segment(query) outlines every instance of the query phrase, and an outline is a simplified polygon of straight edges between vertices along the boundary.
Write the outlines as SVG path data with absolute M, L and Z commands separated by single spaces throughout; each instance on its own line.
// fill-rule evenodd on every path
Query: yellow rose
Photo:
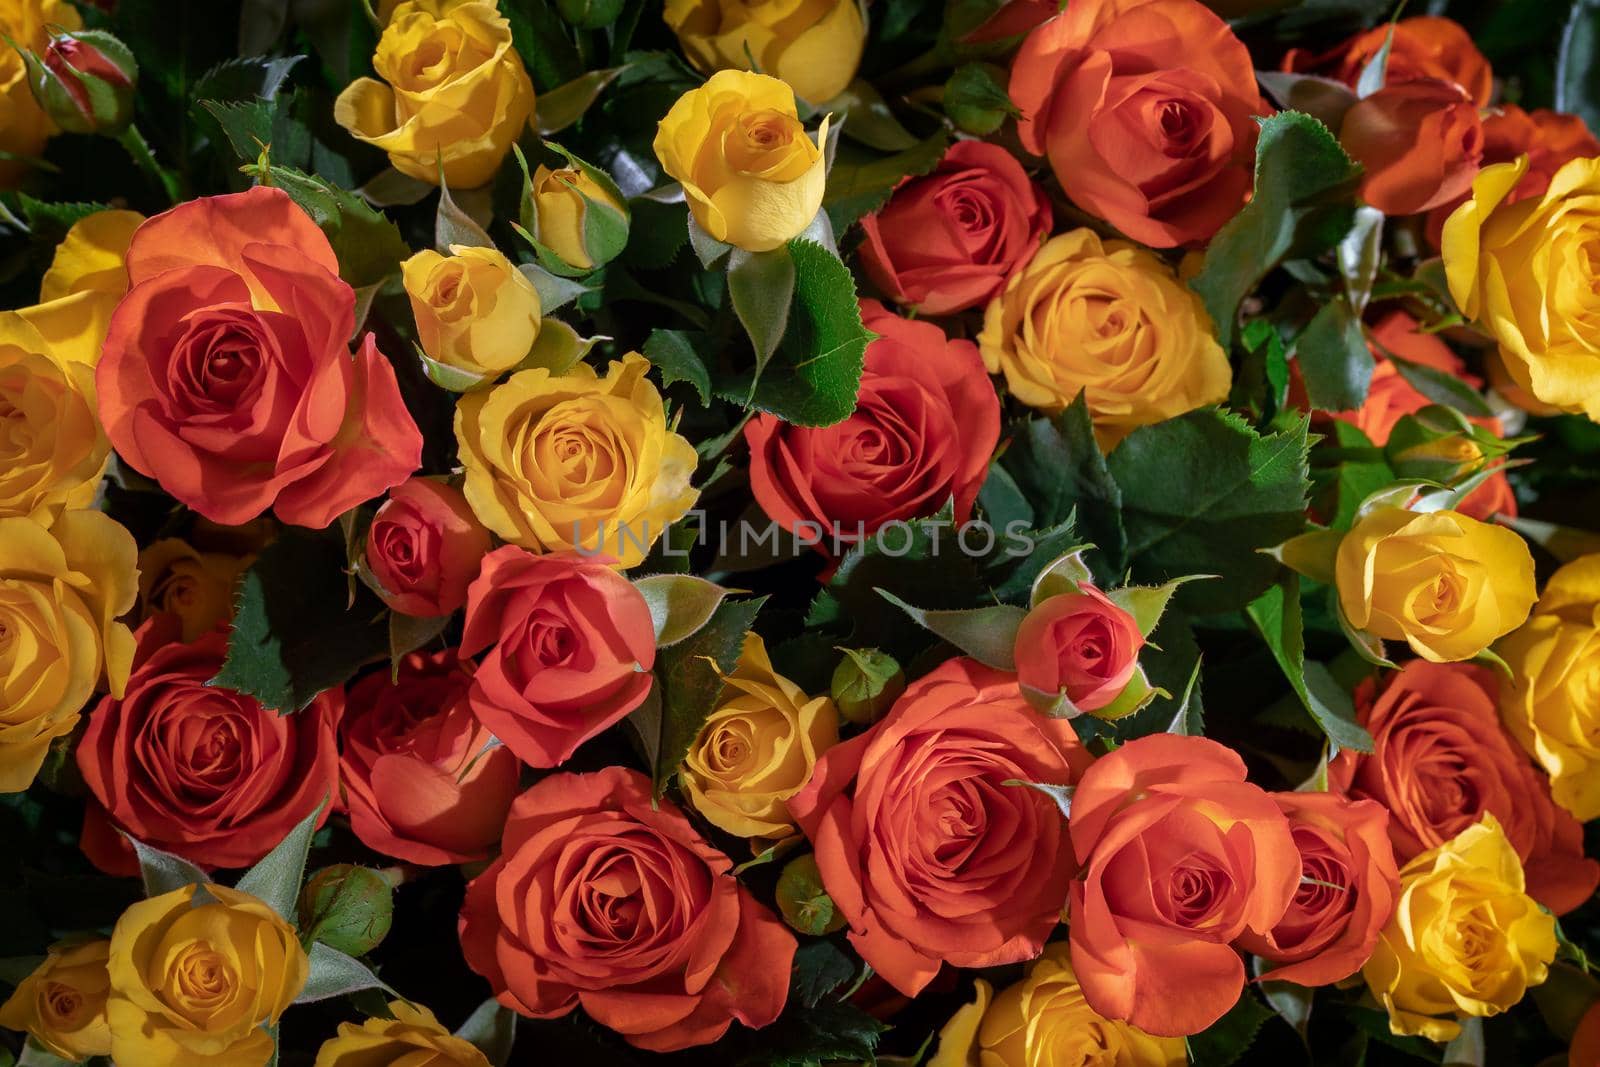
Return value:
M 792 682 L 774 672 L 762 638 L 752 632 L 746 636 L 736 669 L 725 677 L 725 700 L 708 717 L 686 755 L 679 779 L 692 806 L 712 824 L 729 833 L 746 838 L 782 838 L 795 831 L 785 802 L 809 782 L 818 757 L 838 741 L 838 712 L 828 696 L 810 697 Z
M 1399 507 L 1379 507 L 1364 516 L 1339 541 L 1334 563 L 1334 579 L 1344 616 L 1353 628 L 1384 640 L 1405 640 L 1416 654 L 1435 663 L 1469 659 L 1524 622 L 1536 598 L 1532 557 L 1524 541 L 1510 530 L 1448 510 L 1418 514 Z
M 1600 555 L 1588 555 L 1563 566 L 1551 577 L 1530 619 L 1495 648 L 1511 669 L 1513 682 L 1501 688 L 1501 716 L 1508 729 L 1530 755 L 1549 773 L 1554 800 L 1583 822 L 1600 818 L 1600 659 Z
M 528 278 L 496 248 L 453 245 L 448 258 L 430 249 L 415 254 L 402 264 L 403 281 L 416 320 L 420 345 L 431 360 L 491 378 L 526 359 L 539 333 L 542 311 L 539 295 Z
M 859 0 L 666 0 L 664 18 L 695 68 L 707 73 L 721 69 L 749 69 L 752 59 L 758 68 L 787 82 L 801 99 L 820 105 L 841 93 L 853 80 L 862 55 L 867 28 Z
M 231 618 L 238 580 L 253 561 L 252 557 L 239 557 L 218 553 L 200 552 L 182 539 L 166 538 L 155 542 L 139 552 L 139 572 L 137 616 L 141 622 L 159 613 L 174 613 L 182 622 L 182 641 L 191 642 Z
M 1048 944 L 1042 956 L 1030 966 L 1026 976 L 994 997 L 989 983 L 976 979 L 976 1001 L 959 1009 L 940 1032 L 938 1048 L 926 1067 L 1180 1067 L 1188 1062 L 1185 1039 L 1153 1037 L 1124 1022 L 1102 1018 L 1088 1006 L 1070 963 L 1069 947 L 1064 941 Z
M 649 362 L 634 352 L 611 364 L 604 378 L 581 362 L 561 376 L 540 367 L 518 372 L 494 388 L 463 395 L 458 402 L 454 426 L 465 477 L 464 492 L 477 517 L 505 541 L 539 552 L 575 549 L 609 556 L 625 567 L 637 565 L 668 524 L 684 515 L 699 496 L 689 483 L 698 460 L 691 444 L 669 428 L 661 395 L 646 377 Z
M 1177 280 L 1172 270 L 1152 252 L 1126 241 L 1105 241 L 1088 229 L 1079 229 L 1049 239 L 988 306 L 978 342 L 989 373 L 1003 373 L 1010 391 L 1024 404 L 1053 414 L 1066 408 L 1083 391 L 1102 449 L 1113 447 L 1135 427 L 1152 424 L 1227 398 L 1231 385 L 1231 369 L 1198 296 Z
M 128 279 L 125 267 L 126 254 L 134 233 L 145 220 L 141 213 L 125 210 L 103 210 L 86 216 L 75 223 L 55 250 L 52 261 L 41 282 L 40 301 L 47 302 L 90 291 L 102 292 L 120 299 L 128 290 Z
M 76 30 L 83 26 L 76 8 L 64 0 L 0 0 L 0 34 L 8 43 L 0 52 L 0 152 L 23 157 L 40 157 L 48 138 L 58 130 L 38 105 L 29 86 L 26 67 L 18 48 L 43 54 L 50 37 L 49 29 Z M 0 187 L 15 187 L 28 169 L 27 163 L 7 158 L 0 161 Z
M 1600 255 L 1600 159 L 1572 159 L 1557 172 L 1544 194 L 1509 204 L 1504 202 L 1526 172 L 1528 161 L 1525 155 L 1515 162 L 1485 167 L 1474 180 L 1472 196 L 1453 213 L 1444 226 L 1441 249 L 1451 292 L 1463 314 L 1497 339 L 1505 369 L 1515 384 L 1544 404 L 1600 421 L 1600 350 L 1594 346 L 1594 321 L 1600 314 L 1600 293 L 1587 266 Z
M 450 1034 L 426 1008 L 397 1000 L 389 1003 L 392 1019 L 371 1018 L 361 1025 L 341 1022 L 337 1036 L 324 1042 L 318 1052 L 313 1067 L 489 1067 L 489 1061 L 483 1052 L 466 1040 Z
M 393 167 L 418 180 L 437 184 L 441 157 L 446 181 L 456 187 L 476 187 L 488 183 L 535 109 L 535 90 L 513 45 L 509 25 L 491 0 L 410 2 L 397 5 L 378 42 L 372 63 L 381 80 L 359 78 L 343 90 L 335 102 L 334 119 L 358 139 L 385 150 Z
M 149 1067 L 261 1067 L 273 1056 L 274 1040 L 262 1027 L 275 1025 L 306 983 L 310 965 L 294 929 L 265 903 L 245 892 L 210 883 L 198 901 L 194 884 L 131 905 L 118 920 L 111 936 L 108 965 L 111 992 L 106 1010 L 112 1034 L 112 1058 L 116 1063 Z
M 629 210 L 618 196 L 582 167 L 572 165 L 554 170 L 541 164 L 530 177 L 523 213 L 524 224 L 536 241 L 555 255 L 563 265 L 581 271 L 587 271 L 619 254 L 627 242 Z M 609 212 L 609 220 L 592 217 L 591 210 Z
M 111 1036 L 105 1015 L 109 981 L 107 967 L 109 941 L 101 939 L 83 942 L 64 942 L 51 946 L 44 961 L 19 984 L 9 999 L 0 1007 L 0 1026 L 30 1034 L 44 1049 L 65 1060 L 78 1061 L 93 1056 L 107 1056 L 111 1050 Z
M 135 644 L 128 627 L 116 619 L 132 608 L 136 593 L 136 547 L 132 536 L 115 521 L 96 511 L 66 511 L 48 528 L 27 517 L 0 518 L 0 793 L 25 791 L 37 773 L 53 740 L 72 731 L 103 674 L 113 695 L 121 697 L 131 664 Z
M 1554 918 L 1525 893 L 1524 874 L 1518 855 L 1493 817 L 1488 815 L 1450 840 L 1413 858 L 1401 871 L 1401 890 L 1397 905 L 1361 975 L 1389 1015 L 1391 1031 L 1399 1035 L 1419 1035 L 1445 1043 L 1460 1034 L 1459 1016 L 1492 1016 L 1520 1002 L 1527 989 L 1543 982 L 1557 948 Z
M 659 125 L 653 148 L 665 171 L 682 184 L 693 218 L 710 237 L 752 252 L 776 249 L 808 228 L 820 207 L 826 178 L 823 150 L 830 118 L 824 118 L 815 143 L 807 136 L 799 120 L 792 90 L 776 78 L 727 69 L 714 74 L 704 85 L 680 96 Z

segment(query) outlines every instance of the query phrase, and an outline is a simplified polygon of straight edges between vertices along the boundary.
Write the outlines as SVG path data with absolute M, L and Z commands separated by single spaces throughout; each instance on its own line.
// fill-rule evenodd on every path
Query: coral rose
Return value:
M 394 611 L 421 618 L 450 615 L 465 603 L 468 585 L 478 574 L 480 563 L 492 545 L 490 535 L 477 520 L 461 491 L 435 479 L 413 477 L 393 489 L 375 514 L 366 534 L 364 563 L 385 603 Z
M 322 529 L 340 513 L 402 481 L 420 462 L 422 437 L 401 399 L 393 369 L 368 333 L 353 360 L 348 345 L 355 328 L 353 289 L 338 276 L 338 263 L 324 233 L 281 189 L 265 187 L 187 202 L 145 223 L 134 236 L 126 261 L 131 288 L 114 313 L 97 375 L 100 417 L 117 454 L 185 505 L 224 525 L 242 524 L 269 509 L 284 522 Z
M 0 1006 L 0 1026 L 26 1032 L 50 1054 L 74 1062 L 111 1053 L 111 1033 L 105 1016 L 109 986 L 107 963 L 110 942 L 104 939 L 75 942 L 61 942 L 51 946 L 43 962 L 18 984 L 10 997 Z
M 1571 1037 L 1566 1067 L 1600 1067 L 1600 1002 L 1596 1002 L 1584 1013 Z
M 1458 84 L 1434 79 L 1418 79 L 1387 85 L 1356 103 L 1345 115 L 1338 134 L 1342 146 L 1365 170 L 1360 192 L 1367 203 L 1388 215 L 1414 215 L 1459 199 L 1470 187 L 1482 160 L 1484 135 L 1476 104 Z
M 534 767 L 554 767 L 568 759 L 578 746 L 627 715 L 643 701 L 651 688 L 656 634 L 644 595 L 603 562 L 564 556 L 535 556 L 514 546 L 504 546 L 485 557 L 479 577 L 469 586 L 461 655 L 483 654 L 471 688 L 470 705 L 478 720 L 523 761 Z
M 426 355 L 438 363 L 490 379 L 525 360 L 540 332 L 542 309 L 539 295 L 527 277 L 498 250 L 488 247 L 451 245 L 449 257 L 428 249 L 416 253 L 402 264 L 402 277 L 417 326 L 419 344 Z
M 515 756 L 474 719 L 466 700 L 472 679 L 472 664 L 449 650 L 431 654 L 414 652 L 402 658 L 392 678 L 389 669 L 375 670 L 349 687 L 339 728 L 341 781 L 353 831 L 370 849 L 417 864 L 439 865 L 484 859 L 498 836 L 518 785 L 519 765 Z
M 822 428 L 789 424 L 770 414 L 760 414 L 746 424 L 752 494 L 767 516 L 824 551 L 823 542 L 851 544 L 871 535 L 886 523 L 933 515 L 953 499 L 955 523 L 967 521 L 999 436 L 1000 404 L 972 342 L 949 339 L 936 325 L 901 319 L 873 300 L 862 301 L 863 324 L 880 336 L 868 345 L 855 411 L 843 421 Z
M 1079 207 L 1141 243 L 1162 249 L 1206 240 L 1242 207 L 1251 190 L 1258 117 L 1269 112 L 1257 89 L 1252 58 L 1224 20 L 1195 0 L 1076 0 L 1061 13 L 1030 32 L 1011 66 L 1010 96 L 1023 113 L 1017 129 L 1024 149 L 1047 157 L 1066 195 Z
M 849 941 L 876 972 L 905 996 L 916 995 L 946 962 L 958 967 L 987 967 L 1034 958 L 1057 924 L 1075 866 L 1065 824 L 1052 797 L 1023 783 L 1071 786 L 1090 760 L 1067 721 L 1043 717 L 1025 702 L 1013 676 L 960 657 L 946 662 L 908 687 L 882 722 L 824 753 L 808 786 L 789 801 L 790 810 L 813 846 L 826 891 L 849 924 Z
M 653 798 L 649 780 L 634 771 L 610 767 L 592 774 L 553 773 L 525 792 L 514 802 L 498 860 L 469 884 L 460 920 L 461 947 L 471 968 L 488 979 L 501 1003 L 534 1018 L 560 1017 L 580 1004 L 591 1019 L 622 1034 L 630 1044 L 657 1052 L 707 1044 L 721 1037 L 735 1019 L 753 1028 L 773 1023 L 786 1003 L 795 937 L 735 879 L 731 861 L 706 842 L 677 808 Z
M 166 538 L 152 543 L 139 553 L 139 597 L 135 612 L 139 622 L 144 622 L 160 614 L 173 614 L 182 621 L 180 640 L 190 643 L 232 618 L 238 581 L 254 558 L 200 551 L 180 538 Z
M 1487 107 L 1493 93 L 1493 71 L 1465 28 L 1452 19 L 1434 16 L 1416 16 L 1395 21 L 1392 25 L 1392 41 L 1385 69 L 1385 85 L 1395 85 L 1426 78 L 1459 84 L 1477 107 Z M 1391 25 L 1384 24 L 1356 35 L 1321 56 L 1296 49 L 1286 54 L 1283 65 L 1285 71 L 1322 74 L 1355 88 L 1363 71 L 1391 38 Z
M 1245 764 L 1232 750 L 1205 738 L 1158 733 L 1128 742 L 1091 764 L 1072 797 L 1071 846 L 1083 865 L 1083 878 L 1072 882 L 1070 904 L 1071 960 L 1089 1005 L 1098 1013 L 1160 1036 L 1184 1036 L 1204 1030 L 1234 1006 L 1244 985 L 1244 967 L 1231 942 L 1245 935 L 1268 936 L 1281 922 L 1298 892 L 1303 863 L 1287 819 L 1271 796 L 1245 781 Z
M 490 1062 L 483 1052 L 464 1038 L 454 1036 L 440 1024 L 428 1008 L 395 999 L 388 1004 L 390 1018 L 370 1018 L 360 1025 L 348 1022 L 340 1023 L 337 1036 L 328 1039 L 319 1048 L 313 1067 L 490 1067 Z
M 1388 831 L 1401 863 L 1449 840 L 1488 813 L 1495 816 L 1524 866 L 1529 894 L 1560 916 L 1586 901 L 1600 881 L 1600 865 L 1584 857 L 1582 825 L 1552 802 L 1549 782 L 1533 767 L 1502 730 L 1496 709 L 1497 679 L 1487 668 L 1466 664 L 1438 664 L 1415 660 L 1390 676 L 1380 693 L 1370 683 L 1358 692 L 1358 718 L 1375 739 L 1370 756 L 1343 749 L 1329 765 L 1329 788 L 1376 801 L 1390 812 Z
M 946 315 L 982 305 L 1000 292 L 1008 278 L 1032 257 L 1051 228 L 1052 214 L 1046 192 L 1030 180 L 1019 162 L 1006 149 L 980 141 L 960 141 L 950 147 L 932 173 L 902 181 L 884 208 L 861 219 L 860 263 L 870 279 L 894 301 L 926 315 Z
M 1101 711 L 1118 699 L 1134 676 L 1145 638 L 1133 616 L 1091 585 L 1081 584 L 1077 593 L 1062 593 L 1043 600 L 1030 610 L 1016 631 L 1015 654 L 1019 684 L 1051 697 L 1063 694 L 1076 709 L 1085 712 Z
M 843 91 L 853 79 L 861 59 L 867 32 L 862 6 L 855 0 L 784 0 L 750 3 L 740 0 L 667 0 L 663 15 L 693 66 L 705 73 L 721 69 L 759 69 L 787 82 L 801 99 L 815 105 L 825 104 Z
M 282 716 L 242 694 L 210 683 L 224 665 L 228 637 L 215 630 L 188 644 L 177 642 L 179 622 L 165 615 L 140 626 L 138 656 L 123 697 L 107 696 L 94 711 L 75 755 L 93 799 L 85 809 L 81 846 L 92 863 L 111 874 L 136 873 L 134 852 L 117 830 L 206 867 L 244 867 L 261 858 L 337 789 L 338 761 L 334 729 L 344 701 L 340 689 L 326 691 L 294 715 Z

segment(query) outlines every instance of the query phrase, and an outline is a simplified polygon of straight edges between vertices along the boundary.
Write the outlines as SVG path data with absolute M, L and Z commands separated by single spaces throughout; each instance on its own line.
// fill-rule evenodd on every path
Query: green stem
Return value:
M 177 175 L 163 167 L 156 159 L 150 146 L 136 126 L 130 123 L 116 138 L 140 169 L 159 184 L 171 204 L 176 205 L 182 199 Z

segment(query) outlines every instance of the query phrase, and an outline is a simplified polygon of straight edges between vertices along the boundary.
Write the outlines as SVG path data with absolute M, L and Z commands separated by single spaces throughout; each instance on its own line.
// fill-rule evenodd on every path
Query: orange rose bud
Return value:
M 1132 680 L 1145 639 L 1132 615 L 1091 585 L 1081 584 L 1077 593 L 1062 593 L 1042 601 L 1027 614 L 1018 629 L 1015 646 L 1018 681 L 1024 686 L 1052 696 L 1062 692 L 1079 711 L 1094 712 L 1112 703 Z
M 1392 216 L 1417 214 L 1462 197 L 1470 188 L 1482 160 L 1484 138 L 1477 105 L 1458 84 L 1435 79 L 1418 79 L 1388 85 L 1356 103 L 1345 116 L 1339 134 L 1341 144 L 1366 171 L 1360 191 L 1370 205 Z
M 411 616 L 434 617 L 451 614 L 466 602 L 467 587 L 477 575 L 482 560 L 491 547 L 491 539 L 458 489 L 436 480 L 414 477 L 391 490 L 387 500 L 377 511 L 367 532 L 364 560 L 384 602 L 395 611 Z
M 1493 93 L 1493 73 L 1489 63 L 1463 26 L 1451 19 L 1434 16 L 1418 16 L 1395 21 L 1389 57 L 1385 66 L 1385 85 L 1394 85 L 1420 79 L 1438 79 L 1461 85 L 1477 107 L 1487 106 Z M 1354 88 L 1368 65 L 1390 38 L 1391 25 L 1383 24 L 1355 36 L 1326 53 L 1317 56 L 1296 48 L 1284 56 L 1283 69 L 1289 72 L 1323 74 Z

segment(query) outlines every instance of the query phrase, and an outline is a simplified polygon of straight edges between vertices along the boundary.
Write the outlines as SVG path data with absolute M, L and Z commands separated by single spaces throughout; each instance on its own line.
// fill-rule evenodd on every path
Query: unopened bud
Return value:
M 957 69 L 945 84 L 943 102 L 945 112 L 958 128 L 973 135 L 986 136 L 998 130 L 1007 117 L 1019 114 L 1004 86 L 1007 78 L 1004 70 L 992 64 L 982 63 L 968 63 Z
M 609 175 L 555 145 L 546 145 L 565 158 L 567 166 L 556 168 L 540 165 L 529 175 L 524 161 L 524 184 L 520 216 L 521 225 L 533 245 L 541 267 L 564 276 L 584 275 L 612 260 L 627 246 L 631 218 L 622 194 Z
M 846 720 L 859 725 L 869 725 L 881 717 L 905 689 L 905 678 L 900 666 L 892 657 L 877 649 L 844 649 L 844 656 L 834 671 L 831 681 L 831 695 L 840 713 Z
M 301 928 L 308 941 L 319 941 L 352 956 L 360 956 L 376 947 L 388 933 L 391 924 L 393 907 L 391 882 L 380 871 L 348 864 L 338 864 L 318 870 L 306 883 L 299 902 Z
M 24 54 L 31 89 L 40 106 L 62 130 L 75 133 L 99 133 L 113 136 L 125 129 L 132 120 L 138 68 L 130 49 L 114 36 L 101 30 L 59 34 L 51 39 L 42 58 L 29 52 Z
M 779 876 L 776 888 L 776 898 L 780 912 L 791 927 L 802 933 L 814 936 L 822 936 L 840 929 L 846 921 L 823 886 L 819 868 L 813 855 L 806 854 L 789 862 Z

